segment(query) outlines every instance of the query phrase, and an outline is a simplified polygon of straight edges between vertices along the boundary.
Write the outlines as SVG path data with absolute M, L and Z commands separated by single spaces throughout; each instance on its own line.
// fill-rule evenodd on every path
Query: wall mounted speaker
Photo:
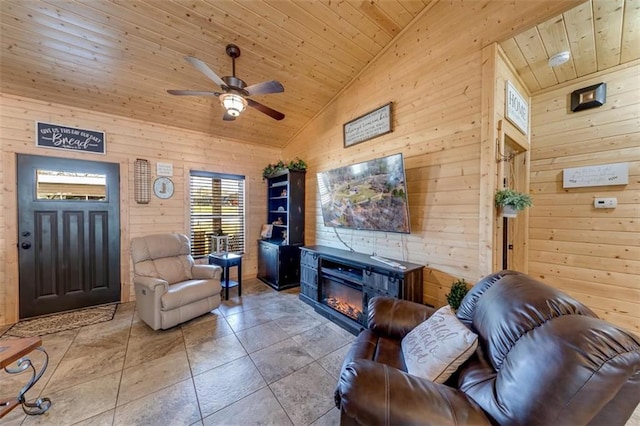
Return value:
M 574 112 L 601 106 L 606 102 L 606 83 L 601 83 L 576 90 L 571 93 L 571 110 Z

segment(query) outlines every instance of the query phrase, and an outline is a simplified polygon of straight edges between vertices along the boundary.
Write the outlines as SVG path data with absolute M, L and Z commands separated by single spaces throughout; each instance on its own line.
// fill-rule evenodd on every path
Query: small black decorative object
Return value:
M 571 93 L 571 110 L 574 112 L 601 106 L 606 102 L 606 83 L 599 83 L 597 84 L 576 90 Z

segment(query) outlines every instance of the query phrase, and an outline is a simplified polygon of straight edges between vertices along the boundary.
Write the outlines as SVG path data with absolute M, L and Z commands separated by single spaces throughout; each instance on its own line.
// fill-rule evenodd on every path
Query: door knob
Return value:
M 21 248 L 25 249 L 29 249 L 31 247 L 31 243 L 27 242 L 22 242 L 21 244 Z

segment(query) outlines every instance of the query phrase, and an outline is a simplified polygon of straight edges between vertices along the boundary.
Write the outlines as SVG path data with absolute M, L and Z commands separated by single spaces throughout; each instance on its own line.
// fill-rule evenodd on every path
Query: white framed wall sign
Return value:
M 172 177 L 173 175 L 173 167 L 172 163 L 164 163 L 158 162 L 156 165 L 156 172 L 157 176 L 165 176 Z
M 628 163 L 614 163 L 608 164 L 563 169 L 563 188 L 572 188 L 598 186 L 621 185 L 627 185 L 629 180 L 629 168 Z
M 528 101 L 522 96 L 511 82 L 507 80 L 506 89 L 505 117 L 525 135 L 527 136 L 529 119 L 529 112 Z

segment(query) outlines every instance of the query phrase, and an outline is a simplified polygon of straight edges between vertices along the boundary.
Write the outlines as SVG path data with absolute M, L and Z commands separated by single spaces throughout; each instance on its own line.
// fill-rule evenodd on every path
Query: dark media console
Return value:
M 300 299 L 314 307 L 316 311 L 352 333 L 356 334 L 367 325 L 368 303 L 371 298 L 378 295 L 393 297 L 423 303 L 423 265 L 395 261 L 404 268 L 391 266 L 375 260 L 364 254 L 322 246 L 301 247 L 300 274 Z

